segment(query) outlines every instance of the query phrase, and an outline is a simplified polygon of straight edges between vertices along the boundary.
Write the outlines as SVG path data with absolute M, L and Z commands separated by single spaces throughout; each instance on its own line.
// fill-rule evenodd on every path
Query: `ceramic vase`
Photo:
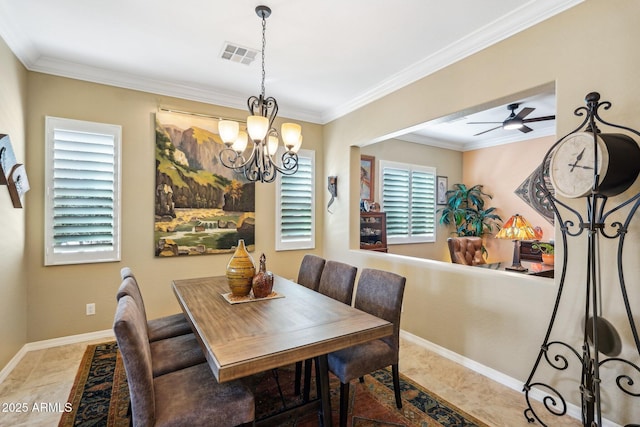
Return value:
M 272 272 L 266 270 L 266 258 L 263 252 L 260 258 L 260 263 L 259 272 L 253 277 L 252 286 L 253 294 L 255 298 L 265 298 L 269 296 L 272 292 L 274 279 Z
M 244 240 L 240 239 L 235 252 L 227 265 L 226 274 L 228 281 L 229 287 L 233 296 L 241 297 L 249 295 L 251 291 L 253 278 L 255 274 L 255 268 L 253 260 L 251 256 L 245 248 Z

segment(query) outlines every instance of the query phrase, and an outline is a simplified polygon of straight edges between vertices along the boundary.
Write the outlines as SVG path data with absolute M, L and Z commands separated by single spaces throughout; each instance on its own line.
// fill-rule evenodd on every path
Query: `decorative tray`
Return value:
M 235 304 L 251 302 L 260 301 L 279 298 L 284 298 L 284 295 L 279 294 L 274 291 L 266 297 L 262 298 L 255 298 L 252 293 L 246 296 L 239 297 L 237 296 L 233 296 L 231 292 L 221 294 L 227 302 L 231 304 Z

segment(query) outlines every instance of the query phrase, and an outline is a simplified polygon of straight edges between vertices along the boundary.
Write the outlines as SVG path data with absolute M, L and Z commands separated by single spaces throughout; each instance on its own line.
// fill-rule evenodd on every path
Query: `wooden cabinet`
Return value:
M 360 217 L 360 248 L 363 249 L 383 252 L 387 252 L 386 219 L 386 214 L 383 212 L 361 212 Z

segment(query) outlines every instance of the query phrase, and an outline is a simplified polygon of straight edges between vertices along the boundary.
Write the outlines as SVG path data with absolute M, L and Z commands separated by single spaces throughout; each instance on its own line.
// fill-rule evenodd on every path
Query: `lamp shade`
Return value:
M 220 120 L 218 123 L 218 132 L 222 140 L 227 146 L 231 146 L 235 142 L 238 137 L 239 127 L 239 123 L 234 121 L 226 120 Z
M 509 218 L 495 237 L 500 239 L 521 240 L 528 240 L 535 239 L 536 235 L 535 231 L 529 222 L 525 218 L 518 214 L 516 214 Z
M 250 138 L 254 141 L 261 141 L 266 138 L 269 127 L 269 120 L 267 117 L 255 115 L 252 115 L 247 117 L 247 130 Z
M 247 137 L 247 133 L 243 131 L 239 131 L 237 139 L 233 142 L 232 149 L 238 153 L 242 153 L 245 149 L 247 145 L 248 141 Z
M 281 127 L 281 135 L 285 146 L 289 151 L 298 142 L 301 135 L 301 126 L 297 124 L 293 123 L 283 123 Z
M 273 135 L 269 135 L 268 138 L 268 142 L 266 146 L 267 150 L 267 155 L 272 156 L 275 154 L 278 148 L 278 144 L 279 142 L 277 136 Z

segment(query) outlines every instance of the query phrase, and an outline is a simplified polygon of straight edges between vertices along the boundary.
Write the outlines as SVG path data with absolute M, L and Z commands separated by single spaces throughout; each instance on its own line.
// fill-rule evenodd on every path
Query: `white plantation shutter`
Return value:
M 301 150 L 298 154 L 298 171 L 292 175 L 279 175 L 277 180 L 276 223 L 276 250 L 310 249 L 315 247 L 315 217 L 314 168 L 315 152 L 308 150 Z
M 386 213 L 387 231 L 388 244 L 426 242 L 435 242 L 435 185 L 436 173 L 435 168 L 384 161 L 380 161 L 380 175 L 382 202 L 382 210 Z
M 119 261 L 120 257 L 119 221 L 120 217 L 120 181 L 119 177 L 121 126 L 47 117 L 46 143 L 47 147 L 46 173 L 47 191 L 45 203 L 46 226 L 45 251 L 45 265 Z

